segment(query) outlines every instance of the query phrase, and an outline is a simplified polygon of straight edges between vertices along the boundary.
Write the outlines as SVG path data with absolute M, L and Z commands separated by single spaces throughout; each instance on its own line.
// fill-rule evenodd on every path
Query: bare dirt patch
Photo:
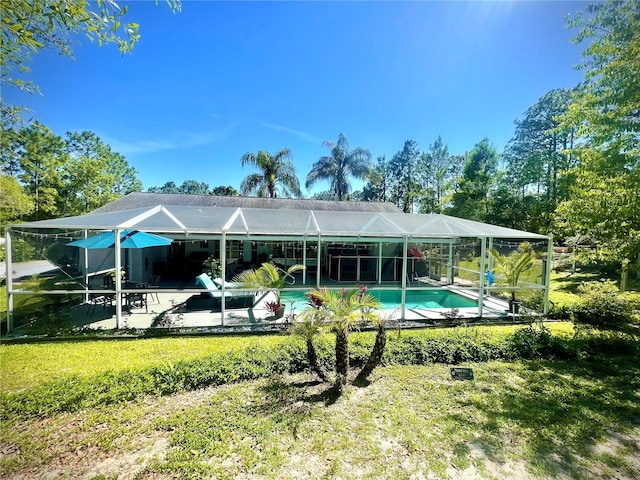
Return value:
M 445 367 L 395 367 L 373 376 L 367 388 L 348 387 L 340 398 L 334 398 L 328 393 L 329 385 L 316 382 L 309 375 L 299 374 L 210 388 L 158 398 L 149 396 L 143 401 L 54 416 L 43 420 L 27 420 L 13 424 L 17 435 L 6 437 L 17 441 L 0 443 L 0 459 L 5 466 L 15 462 L 10 479 L 92 478 L 98 476 L 121 479 L 181 478 L 194 465 L 240 479 L 387 478 L 408 478 L 416 480 L 475 480 L 488 479 L 525 480 L 588 479 L 632 480 L 640 477 L 640 428 L 607 429 L 607 439 L 579 452 L 575 441 L 564 443 L 570 459 L 550 456 L 548 470 L 535 469 L 536 458 L 519 454 L 533 437 L 520 435 L 521 421 L 502 431 L 500 422 L 489 429 L 484 426 L 480 408 L 469 406 L 470 399 L 483 399 L 480 386 L 449 382 Z M 227 431 L 241 432 L 220 450 L 204 453 L 221 423 Z M 191 434 L 201 426 L 204 447 L 184 446 L 175 433 Z M 172 464 L 173 459 L 186 452 L 187 465 Z M 198 448 L 190 464 L 189 449 Z M 234 420 L 225 424 L 227 416 Z
M 139 412 L 129 420 L 131 428 L 123 428 L 120 436 L 110 440 L 111 448 L 97 445 L 95 440 L 115 426 L 105 423 L 91 423 L 92 412 L 87 411 L 61 415 L 60 417 L 21 423 L 16 428 L 22 429 L 24 434 L 33 436 L 33 441 L 46 444 L 44 458 L 33 459 L 30 466 L 12 475 L 11 479 L 20 480 L 64 478 L 90 478 L 100 475 L 121 480 L 134 478 L 154 460 L 162 460 L 170 447 L 168 433 L 146 428 L 157 419 L 204 403 L 210 395 L 212 388 L 158 398 L 150 397 L 138 404 L 120 407 L 125 410 L 139 408 Z M 6 462 L 25 454 L 14 444 L 5 443 L 0 445 L 0 457 Z M 119 409 L 114 406 L 114 412 Z

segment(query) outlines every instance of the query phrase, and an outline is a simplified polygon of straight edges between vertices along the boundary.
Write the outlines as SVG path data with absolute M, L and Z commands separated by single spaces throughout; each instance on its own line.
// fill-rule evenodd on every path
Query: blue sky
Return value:
M 241 180 L 255 170 L 239 165 L 243 153 L 289 148 L 305 194 L 327 189 L 328 185 L 320 183 L 310 192 L 304 190 L 304 180 L 313 163 L 328 152 L 321 142 L 346 134 L 351 147 L 368 147 L 374 160 L 381 155 L 391 158 L 409 138 L 417 141 L 423 151 L 440 134 L 452 153 L 464 153 L 486 136 L 500 151 L 514 133 L 514 121 L 550 89 L 574 87 L 583 77 L 575 68 L 585 47 L 568 41 L 575 33 L 565 28 L 565 17 L 585 8 L 585 2 L 206 2 L 183 1 L 182 12 L 175 14 L 161 1 L 130 2 L 126 20 L 139 23 L 142 37 L 132 54 L 121 56 L 113 46 L 100 47 L 81 37 L 73 61 L 49 51 L 33 56 L 31 79 L 42 88 L 43 96 L 4 91 L 5 101 L 29 106 L 35 118 L 61 136 L 67 131 L 91 130 L 125 156 L 138 172 L 145 188 L 173 181 L 179 184 L 188 179 L 238 188 Z

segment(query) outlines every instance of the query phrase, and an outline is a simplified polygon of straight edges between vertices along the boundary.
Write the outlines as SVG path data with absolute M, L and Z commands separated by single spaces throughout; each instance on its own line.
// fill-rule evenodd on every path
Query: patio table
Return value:
M 147 297 L 147 292 L 123 292 L 122 297 L 125 311 L 126 310 L 130 315 L 132 306 L 139 304 L 140 307 L 144 306 L 146 311 L 148 312 Z M 124 282 L 121 287 L 125 290 L 145 289 L 149 287 L 148 282 Z

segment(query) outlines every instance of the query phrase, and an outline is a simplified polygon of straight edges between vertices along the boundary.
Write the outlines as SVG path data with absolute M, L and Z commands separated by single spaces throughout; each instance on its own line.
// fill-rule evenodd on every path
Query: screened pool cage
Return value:
M 153 207 L 107 212 L 96 212 L 81 216 L 12 225 L 6 229 L 7 331 L 19 333 L 59 328 L 81 329 L 170 328 L 252 327 L 290 321 L 306 306 L 304 294 L 315 288 L 344 289 L 365 287 L 382 301 L 384 316 L 408 322 L 437 323 L 460 319 L 502 318 L 535 311 L 547 313 L 552 241 L 546 236 L 435 214 L 424 215 L 384 212 L 328 211 L 159 205 Z M 266 261 L 276 265 L 286 278 L 281 300 L 286 312 L 280 317 L 270 307 L 277 298 L 273 292 L 245 288 L 232 280 L 244 270 L 257 268 Z M 490 252 L 494 248 L 504 256 L 513 252 L 526 241 L 534 250 L 534 265 L 520 276 L 517 286 L 510 285 Z M 122 248 L 120 234 L 125 230 L 151 233 L 171 239 L 170 245 Z M 114 232 L 114 245 L 108 248 L 79 248 L 68 243 L 104 232 Z M 205 268 L 206 259 L 217 259 L 221 268 L 216 272 Z M 289 276 L 283 272 L 296 263 L 307 267 Z M 216 287 L 196 281 L 205 270 Z M 512 292 L 519 299 L 518 305 L 511 305 Z

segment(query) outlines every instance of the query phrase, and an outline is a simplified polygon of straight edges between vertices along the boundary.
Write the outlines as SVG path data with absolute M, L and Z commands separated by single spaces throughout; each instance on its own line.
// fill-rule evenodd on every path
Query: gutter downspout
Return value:
M 88 258 L 89 252 L 88 254 L 88 249 L 84 248 L 83 251 L 84 274 L 85 294 L 84 302 L 87 303 L 89 302 L 89 284 L 90 278 L 89 280 Z M 88 236 L 88 232 L 85 228 L 84 233 L 85 240 Z
M 447 270 L 447 284 L 451 286 L 454 282 L 453 264 L 454 260 L 454 253 L 453 242 L 450 242 L 449 245 L 448 259 Z
M 318 235 L 317 251 L 316 268 L 316 289 L 320 289 L 320 285 L 321 275 L 320 276 L 321 269 L 321 235 L 319 232 Z
M 493 248 L 493 237 L 492 237 L 488 239 L 488 247 L 489 253 L 488 258 L 487 273 L 488 275 L 488 271 L 492 271 L 493 273 L 493 257 L 491 254 L 491 252 Z M 485 275 L 485 278 L 487 278 L 487 286 L 486 290 L 487 292 L 487 296 L 491 296 L 491 288 L 493 286 L 489 284 L 488 279 Z
M 222 279 L 221 292 L 221 326 L 224 326 L 226 301 L 225 294 L 226 272 L 226 233 L 227 232 L 223 231 L 221 237 L 221 244 L 220 257 L 222 268 L 221 275 Z
M 383 259 L 382 254 L 383 244 L 381 240 L 380 240 L 378 244 L 378 267 L 377 269 L 378 285 L 381 285 L 382 281 L 382 265 Z
M 307 238 L 306 233 L 303 240 L 303 255 L 302 262 L 305 267 L 306 267 L 307 259 L 307 253 L 306 255 L 307 249 Z M 302 277 L 303 285 L 307 284 L 306 283 L 306 272 L 307 268 L 302 269 Z

